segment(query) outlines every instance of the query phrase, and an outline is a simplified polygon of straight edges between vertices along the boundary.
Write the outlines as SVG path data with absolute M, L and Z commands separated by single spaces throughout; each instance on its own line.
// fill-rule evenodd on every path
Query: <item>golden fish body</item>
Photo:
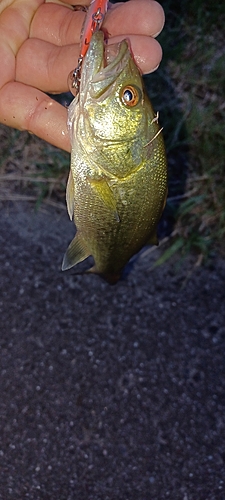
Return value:
M 104 46 L 103 33 L 100 31 L 94 34 L 88 51 L 83 63 L 80 91 L 69 107 L 69 117 L 68 121 L 71 135 L 72 150 L 71 155 L 71 170 L 67 187 L 67 205 L 70 218 L 74 217 L 77 233 L 68 248 L 63 261 L 63 270 L 68 269 L 92 255 L 96 264 L 90 271 L 100 274 L 112 284 L 119 279 L 121 272 L 128 260 L 147 243 L 157 243 L 156 228 L 165 204 L 167 192 L 167 167 L 163 139 L 159 129 L 158 120 L 144 91 L 140 73 L 134 62 L 126 40 L 111 47 Z

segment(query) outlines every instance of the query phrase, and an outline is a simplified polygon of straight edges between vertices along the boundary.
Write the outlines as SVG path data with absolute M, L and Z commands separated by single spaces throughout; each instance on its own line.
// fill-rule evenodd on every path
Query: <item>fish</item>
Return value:
M 117 283 L 128 261 L 147 244 L 158 244 L 157 225 L 165 206 L 167 195 L 167 164 L 164 143 L 157 115 L 154 111 L 145 91 L 141 74 L 134 61 L 128 39 L 112 45 L 105 44 L 103 31 L 96 31 L 93 35 L 82 65 L 80 91 L 70 105 L 68 111 L 68 125 L 71 141 L 71 165 L 66 192 L 66 200 L 69 217 L 75 221 L 76 233 L 63 258 L 62 270 L 68 270 L 90 256 L 94 258 L 94 265 L 85 272 L 98 274 L 111 284 Z

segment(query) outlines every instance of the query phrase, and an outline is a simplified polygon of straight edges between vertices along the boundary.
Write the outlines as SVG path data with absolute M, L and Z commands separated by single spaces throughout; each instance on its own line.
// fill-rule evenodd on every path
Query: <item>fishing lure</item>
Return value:
M 79 91 L 81 75 L 81 71 L 83 60 L 87 52 L 93 34 L 101 28 L 106 12 L 107 12 L 109 0 L 92 0 L 87 12 L 83 27 L 81 31 L 81 35 L 80 54 L 78 60 L 78 64 L 76 68 L 69 74 L 68 80 L 70 91 L 75 97 Z M 77 6 L 81 10 L 86 10 L 86 8 L 81 6 Z

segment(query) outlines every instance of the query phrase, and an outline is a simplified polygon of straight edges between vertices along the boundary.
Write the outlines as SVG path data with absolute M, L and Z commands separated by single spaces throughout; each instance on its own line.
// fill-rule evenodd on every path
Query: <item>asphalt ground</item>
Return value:
M 74 228 L 66 213 L 42 206 L 38 213 L 28 204 L 2 203 L 0 209 L 0 414 L 0 500 L 148 500 L 225 500 L 225 367 L 224 358 L 225 336 L 225 262 L 215 257 L 204 267 L 192 269 L 184 262 L 177 267 L 173 262 L 151 271 L 152 253 L 142 254 L 125 280 L 112 287 L 95 276 L 76 276 L 73 270 L 62 273 L 60 268 L 63 254 L 74 233 Z

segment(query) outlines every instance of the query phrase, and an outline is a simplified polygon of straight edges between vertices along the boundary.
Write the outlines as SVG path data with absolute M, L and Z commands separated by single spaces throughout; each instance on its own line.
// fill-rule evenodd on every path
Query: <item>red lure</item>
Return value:
M 83 59 L 88 49 L 93 33 L 101 28 L 105 15 L 107 11 L 108 5 L 109 0 L 92 0 L 88 9 L 86 17 L 81 33 L 81 43 L 80 54 L 78 60 L 78 65 L 75 70 L 70 73 L 69 76 L 68 81 L 70 89 L 73 95 L 77 94 L 79 90 L 80 78 Z
M 89 8 L 87 14 L 82 31 L 81 38 L 81 44 L 80 57 L 84 57 L 87 51 L 92 36 L 95 31 L 100 29 L 105 15 L 107 11 L 108 4 L 108 0 L 92 0 Z

